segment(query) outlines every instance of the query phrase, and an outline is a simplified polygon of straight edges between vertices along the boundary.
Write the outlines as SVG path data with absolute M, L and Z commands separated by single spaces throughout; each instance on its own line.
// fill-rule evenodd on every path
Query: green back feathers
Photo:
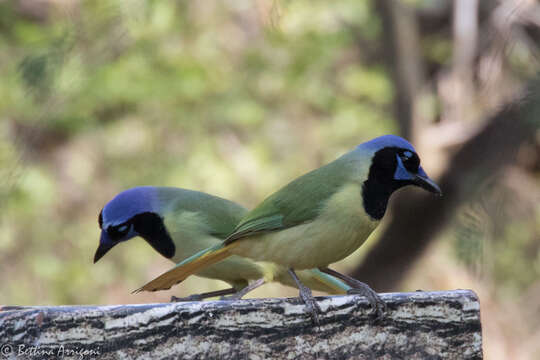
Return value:
M 324 166 L 310 172 L 298 178 L 267 198 L 258 206 L 242 219 L 232 234 L 227 237 L 224 243 L 229 244 L 240 238 L 246 237 L 258 233 L 279 230 L 295 226 L 312 221 L 316 218 L 325 202 L 348 182 L 354 180 L 355 173 L 354 168 L 351 164 L 355 163 L 355 158 L 349 153 L 336 160 Z
M 158 200 L 161 213 L 165 215 L 172 213 L 176 214 L 184 212 L 196 213 L 205 224 L 210 235 L 223 239 L 232 232 L 243 216 L 247 213 L 247 209 L 231 201 L 219 197 L 196 191 L 169 187 L 160 187 L 158 190 Z

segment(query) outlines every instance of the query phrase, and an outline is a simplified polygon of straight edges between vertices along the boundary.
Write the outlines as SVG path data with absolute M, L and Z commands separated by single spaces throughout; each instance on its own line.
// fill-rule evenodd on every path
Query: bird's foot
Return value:
M 265 283 L 265 280 L 266 279 L 262 278 L 252 282 L 242 289 L 233 294 L 229 296 L 223 296 L 219 299 L 221 300 L 239 300 L 249 293 L 250 292 L 257 288 L 261 286 Z
M 170 302 L 181 302 L 200 301 L 205 300 L 203 299 L 232 294 L 236 294 L 236 289 L 234 288 L 227 288 L 229 289 L 225 289 L 214 291 L 198 294 L 193 294 L 187 297 L 180 298 L 173 296 L 171 298 Z
M 320 272 L 321 271 L 328 274 L 338 278 L 344 281 L 353 288 L 347 291 L 348 294 L 358 294 L 366 297 L 372 308 L 371 314 L 375 314 L 375 320 L 382 318 L 384 314 L 387 310 L 387 306 L 385 302 L 381 299 L 379 295 L 366 284 L 354 278 L 331 269 L 327 268 L 320 268 Z
M 302 300 L 306 306 L 308 311 L 310 314 L 314 323 L 319 327 L 320 323 L 318 316 L 319 313 L 323 313 L 321 309 L 315 298 L 313 297 L 311 289 L 303 285 L 299 286 L 299 296 Z
M 372 308 L 371 315 L 375 315 L 375 320 L 382 318 L 384 314 L 387 310 L 387 306 L 386 304 L 377 293 L 366 284 L 357 280 L 354 285 L 355 285 L 352 289 L 348 290 L 347 294 L 356 294 L 361 295 L 366 297 Z
M 314 323 L 315 323 L 318 327 L 320 323 L 318 317 L 318 313 L 323 313 L 320 307 L 314 298 L 312 294 L 311 289 L 302 284 L 299 279 L 294 270 L 291 267 L 288 271 L 291 276 L 295 282 L 299 290 L 299 296 L 307 307 L 310 314 Z
M 200 295 L 202 294 L 195 294 L 185 297 L 181 297 L 171 296 L 170 302 L 185 302 L 202 301 L 203 299 L 204 298 Z

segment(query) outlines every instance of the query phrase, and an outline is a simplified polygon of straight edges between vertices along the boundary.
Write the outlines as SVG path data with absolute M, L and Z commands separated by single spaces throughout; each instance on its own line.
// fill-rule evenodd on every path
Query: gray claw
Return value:
M 171 296 L 170 302 L 185 302 L 198 301 L 202 301 L 203 298 L 199 295 L 198 294 L 194 294 L 187 297 L 182 297 L 180 298 L 175 296 Z
M 309 311 L 311 315 L 313 322 L 319 327 L 319 322 L 318 313 L 323 313 L 320 307 L 314 298 L 310 289 L 301 283 L 293 269 L 292 268 L 288 270 L 290 275 L 294 280 L 299 290 L 299 296 L 305 304 Z
M 385 302 L 381 299 L 379 295 L 368 286 L 366 285 L 365 287 L 363 286 L 356 288 L 351 289 L 346 293 L 351 294 L 356 294 L 361 295 L 366 297 L 372 309 L 369 315 L 375 315 L 375 320 L 379 320 L 383 317 L 387 310 L 387 306 Z
M 312 294 L 311 289 L 308 288 L 304 286 L 303 285 L 300 289 L 300 296 L 303 301 L 308 309 L 308 313 L 309 311 L 312 318 L 312 319 L 317 326 L 321 325 L 320 324 L 318 316 L 319 313 L 323 313 L 319 305 L 315 299 Z

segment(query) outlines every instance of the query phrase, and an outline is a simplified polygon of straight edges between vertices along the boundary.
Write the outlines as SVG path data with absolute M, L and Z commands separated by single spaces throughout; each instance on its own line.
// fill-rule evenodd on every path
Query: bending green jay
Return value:
M 106 204 L 99 215 L 99 225 L 102 230 L 99 245 L 94 257 L 94 263 L 100 259 L 111 249 L 118 244 L 139 236 L 148 242 L 158 253 L 176 263 L 185 259 L 201 250 L 220 244 L 227 235 L 232 232 L 240 220 L 247 212 L 245 208 L 231 201 L 201 192 L 171 187 L 162 187 L 142 186 L 123 191 Z M 230 284 L 232 288 L 201 294 L 197 294 L 184 298 L 172 298 L 176 300 L 195 300 L 220 295 L 235 294 L 230 298 L 240 298 L 266 281 L 275 281 L 294 287 L 295 283 L 288 273 L 287 269 L 270 262 L 257 262 L 238 256 L 232 257 L 198 271 L 197 275 L 208 278 L 221 280 Z M 315 289 L 331 293 L 344 293 L 351 288 L 339 280 L 315 269 L 303 271 L 298 273 L 302 281 Z

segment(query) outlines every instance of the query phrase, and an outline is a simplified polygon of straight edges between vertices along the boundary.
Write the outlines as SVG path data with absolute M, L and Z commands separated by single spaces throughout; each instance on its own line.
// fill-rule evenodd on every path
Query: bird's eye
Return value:
M 406 169 L 411 172 L 416 173 L 420 164 L 420 160 L 416 154 L 412 152 L 407 150 L 400 154 L 400 157 Z
M 124 237 L 128 233 L 129 229 L 130 228 L 128 224 L 120 224 L 122 225 L 115 226 L 111 226 L 107 228 L 107 231 L 110 237 L 114 240 L 119 240 Z
M 406 152 L 403 152 L 401 156 L 402 160 L 406 161 L 406 160 L 410 159 L 413 155 L 413 153 L 409 151 L 404 151 Z

